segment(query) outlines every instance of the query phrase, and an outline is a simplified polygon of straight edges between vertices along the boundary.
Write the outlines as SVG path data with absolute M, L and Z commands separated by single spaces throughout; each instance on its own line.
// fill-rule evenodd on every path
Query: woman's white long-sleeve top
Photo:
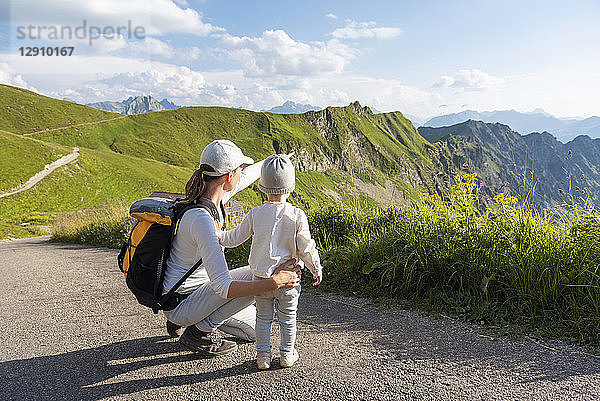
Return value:
M 213 290 L 223 298 L 227 298 L 229 287 L 232 281 L 224 255 L 222 246 L 219 244 L 218 233 L 214 220 L 206 210 L 201 208 L 187 210 L 182 217 L 171 247 L 170 255 L 167 261 L 167 267 L 163 284 L 163 294 L 167 293 L 188 270 L 202 258 L 202 263 L 192 275 L 177 289 L 178 293 L 186 294 L 191 292 L 208 281 Z M 233 190 L 225 193 L 223 203 L 227 202 L 234 195 L 248 186 L 259 178 L 263 160 L 247 167 L 242 171 L 240 180 Z

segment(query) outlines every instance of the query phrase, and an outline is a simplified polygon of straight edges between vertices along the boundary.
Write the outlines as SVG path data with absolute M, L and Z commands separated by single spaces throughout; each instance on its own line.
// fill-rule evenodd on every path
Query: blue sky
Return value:
M 540 107 L 559 117 L 600 115 L 600 2 L 596 1 L 427 1 L 280 1 L 108 0 L 78 1 L 0 0 L 2 19 L 0 47 L 0 82 L 31 88 L 47 95 L 82 102 L 123 99 L 129 96 L 147 93 L 185 105 L 219 105 L 262 110 L 290 100 L 321 106 L 347 104 L 355 99 L 382 111 L 399 110 L 422 118 L 465 110 L 515 109 L 526 112 Z M 101 37 L 93 40 L 72 38 L 19 38 L 18 26 L 81 26 L 83 21 L 102 29 L 131 23 L 144 28 L 143 38 Z M 20 46 L 74 46 L 72 57 L 21 57 Z

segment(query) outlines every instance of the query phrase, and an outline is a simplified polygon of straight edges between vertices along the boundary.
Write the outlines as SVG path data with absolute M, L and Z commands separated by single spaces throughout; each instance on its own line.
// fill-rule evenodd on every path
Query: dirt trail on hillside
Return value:
M 537 343 L 529 339 L 516 341 L 486 336 L 477 326 L 445 318 L 436 320 L 412 310 L 374 308 L 362 300 L 302 292 L 298 313 L 298 344 L 300 359 L 294 368 L 280 369 L 276 361 L 270 371 L 257 371 L 254 359 L 255 353 L 253 344 L 242 344 L 236 352 L 217 359 L 203 359 L 185 350 L 164 332 L 165 319 L 136 303 L 116 266 L 117 251 L 84 246 L 48 243 L 45 237 L 0 243 L 0 275 L 4 282 L 0 289 L 0 324 L 3 344 L 0 348 L 0 380 L 2 384 L 2 400 L 188 400 L 445 400 L 597 400 L 600 396 L 600 360 L 582 353 L 582 349 L 557 342 Z
M 27 133 L 22 134 L 22 136 L 28 136 L 43 133 L 69 128 L 100 123 L 117 120 L 120 119 L 128 117 L 127 115 L 122 115 L 124 116 L 120 116 L 108 119 L 101 120 L 70 125 L 69 126 L 65 126 L 53 128 L 48 128 L 43 130 Z
M 27 190 L 31 188 L 44 178 L 46 177 L 55 170 L 60 167 L 77 160 L 80 154 L 78 149 L 80 148 L 74 147 L 72 153 L 68 155 L 64 156 L 53 162 L 45 166 L 44 170 L 37 173 L 26 182 L 8 191 L 9 192 L 0 193 L 0 198 L 6 197 Z

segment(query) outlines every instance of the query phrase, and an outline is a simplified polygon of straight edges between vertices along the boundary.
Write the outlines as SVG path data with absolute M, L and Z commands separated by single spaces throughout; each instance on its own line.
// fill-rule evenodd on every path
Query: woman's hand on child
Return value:
M 292 259 L 287 261 L 276 268 L 271 277 L 275 282 L 277 284 L 277 288 L 289 288 L 297 286 L 300 284 L 301 274 L 301 267 L 295 264 L 297 263 L 296 259 Z
M 278 289 L 279 288 L 290 288 L 298 286 L 301 283 L 297 276 L 294 272 L 289 270 L 282 269 L 275 273 L 271 277 L 274 281 Z
M 313 284 L 313 286 L 317 286 L 321 283 L 322 279 L 322 275 L 318 275 L 320 276 L 314 276 L 312 277 L 316 280 L 315 281 Z

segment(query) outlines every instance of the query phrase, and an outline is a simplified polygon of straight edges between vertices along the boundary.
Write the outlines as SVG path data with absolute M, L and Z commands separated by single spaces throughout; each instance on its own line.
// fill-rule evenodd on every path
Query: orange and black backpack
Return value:
M 195 208 L 202 208 L 208 211 L 215 221 L 219 221 L 219 215 L 216 207 L 212 201 L 204 198 L 198 199 L 195 203 L 179 207 L 176 200 L 161 198 L 144 198 L 135 202 L 130 209 L 130 215 L 138 220 L 132 229 L 128 239 L 123 245 L 117 259 L 120 270 L 124 273 L 127 286 L 135 296 L 140 304 L 152 308 L 155 314 L 160 310 L 168 310 L 169 301 L 178 288 L 201 265 L 202 260 L 198 261 L 170 290 L 167 294 L 162 294 L 163 281 L 172 242 L 176 234 L 181 218 L 186 211 Z

